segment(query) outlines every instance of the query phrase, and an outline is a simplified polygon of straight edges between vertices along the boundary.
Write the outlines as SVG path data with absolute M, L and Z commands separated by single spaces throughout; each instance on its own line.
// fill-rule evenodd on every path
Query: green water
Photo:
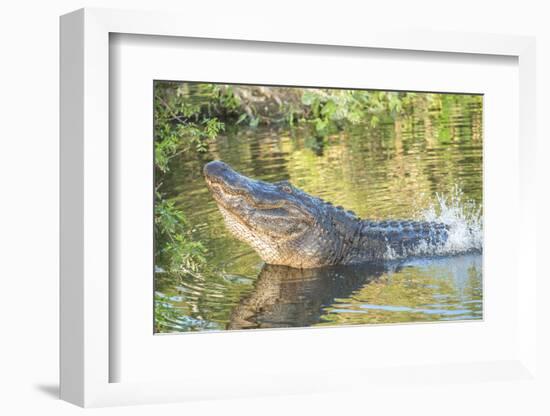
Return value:
M 203 243 L 208 250 L 208 261 L 212 271 L 206 274 L 177 275 L 158 270 L 155 276 L 156 298 L 165 313 L 166 321 L 161 328 L 162 332 L 382 323 L 482 319 L 482 255 L 478 252 L 424 259 L 410 259 L 378 270 L 367 266 L 303 271 L 266 266 L 250 247 L 234 239 L 226 229 L 221 216 L 205 185 L 201 171 L 204 163 L 216 159 L 223 160 L 245 175 L 267 181 L 287 180 L 307 192 L 352 210 L 363 218 L 381 219 L 396 218 L 424 218 L 428 209 L 433 208 L 432 215 L 445 216 L 468 213 L 465 207 L 482 209 L 482 102 L 469 100 L 467 105 L 450 103 L 438 111 L 423 110 L 387 123 L 359 125 L 320 139 L 307 128 L 282 129 L 273 127 L 229 129 L 212 143 L 208 152 L 199 159 L 183 154 L 172 160 L 170 173 L 162 183 L 162 192 L 184 212 L 193 230 L 193 238 Z M 442 205 L 436 195 L 447 199 L 447 205 Z

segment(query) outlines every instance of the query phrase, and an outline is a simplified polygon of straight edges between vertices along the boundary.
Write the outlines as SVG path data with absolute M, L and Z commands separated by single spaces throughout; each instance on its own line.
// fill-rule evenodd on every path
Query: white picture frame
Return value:
M 190 400 L 201 398 L 250 396 L 254 395 L 329 391 L 350 387 L 345 383 L 319 383 L 319 375 L 327 371 L 336 372 L 340 379 L 361 378 L 363 383 L 390 379 L 386 374 L 401 374 L 396 368 L 369 369 L 370 381 L 359 375 L 360 369 L 343 368 L 326 370 L 320 366 L 318 373 L 280 373 L 265 381 L 244 380 L 223 391 L 219 387 L 232 381 L 221 373 L 217 388 L 208 380 L 192 379 L 177 381 L 111 382 L 110 367 L 118 358 L 110 348 L 110 308 L 113 309 L 109 276 L 113 262 L 109 250 L 110 204 L 110 172 L 113 168 L 109 153 L 109 36 L 116 33 L 140 35 L 216 39 L 255 42 L 277 42 L 283 44 L 330 45 L 337 47 L 374 48 L 459 54 L 503 55 L 517 58 L 519 67 L 519 127 L 520 147 L 518 158 L 520 177 L 518 232 L 518 270 L 522 269 L 522 278 L 517 295 L 519 329 L 517 354 L 506 360 L 465 363 L 418 364 L 414 371 L 418 380 L 431 380 L 436 374 L 478 383 L 483 379 L 473 375 L 480 372 L 518 382 L 536 377 L 536 289 L 535 250 L 530 250 L 535 242 L 536 218 L 528 213 L 536 212 L 534 195 L 535 155 L 531 146 L 535 141 L 535 43 L 534 38 L 504 35 L 386 31 L 363 29 L 328 34 L 314 25 L 307 31 L 287 30 L 283 32 L 270 25 L 252 28 L 244 35 L 234 34 L 231 25 L 222 23 L 210 28 L 194 21 L 175 14 L 99 9 L 83 9 L 61 17 L 61 358 L 61 398 L 81 406 L 97 406 Z

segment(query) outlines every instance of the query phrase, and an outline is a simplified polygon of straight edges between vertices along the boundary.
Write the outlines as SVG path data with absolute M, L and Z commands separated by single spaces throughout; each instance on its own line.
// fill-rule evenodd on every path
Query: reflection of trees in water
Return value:
M 466 319 L 480 319 L 482 314 L 481 271 L 481 257 L 478 253 L 447 258 L 423 259 L 408 264 L 394 265 L 389 268 L 367 265 L 300 270 L 281 266 L 265 265 L 260 273 L 253 290 L 232 310 L 228 329 L 274 328 L 281 327 L 302 327 L 316 325 L 338 325 Z
M 317 155 L 297 141 L 289 152 L 286 167 L 290 180 L 303 188 L 306 192 L 317 195 L 350 209 L 365 217 L 383 218 L 411 216 L 411 206 L 418 210 L 426 208 L 433 199 L 434 193 L 448 194 L 457 186 L 465 192 L 466 197 L 481 202 L 481 138 L 480 134 L 481 106 L 460 106 L 450 101 L 443 104 L 447 111 L 430 109 L 427 102 L 425 107 L 415 109 L 414 114 L 399 116 L 389 123 L 381 123 L 375 127 L 361 125 L 347 130 L 340 134 L 327 137 L 322 156 Z

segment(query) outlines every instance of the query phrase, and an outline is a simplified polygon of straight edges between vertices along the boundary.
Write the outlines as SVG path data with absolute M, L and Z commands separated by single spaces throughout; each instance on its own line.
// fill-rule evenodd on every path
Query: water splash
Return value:
M 448 236 L 445 242 L 437 244 L 422 241 L 414 247 L 397 251 L 388 245 L 386 258 L 391 260 L 417 256 L 433 256 L 452 255 L 476 251 L 481 253 L 483 246 L 483 233 L 482 208 L 473 201 L 466 201 L 463 192 L 456 186 L 449 195 L 436 194 L 436 201 L 427 208 L 419 212 L 417 216 L 419 220 L 446 224 L 448 228 Z
M 448 226 L 449 230 L 447 241 L 442 246 L 437 248 L 438 252 L 435 254 L 454 254 L 472 251 L 482 251 L 483 245 L 483 224 L 482 207 L 470 200 L 465 200 L 463 193 L 456 185 L 451 194 L 447 196 L 436 193 L 436 202 L 420 213 L 421 220 L 430 221 L 443 223 Z

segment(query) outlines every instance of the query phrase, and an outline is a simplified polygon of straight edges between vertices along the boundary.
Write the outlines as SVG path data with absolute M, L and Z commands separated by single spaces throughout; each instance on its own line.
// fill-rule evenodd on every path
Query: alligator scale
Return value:
M 386 221 L 362 220 L 353 213 L 295 188 L 287 181 L 272 183 L 252 179 L 238 173 L 222 161 L 214 161 L 205 165 L 204 172 L 206 183 L 222 214 L 229 230 L 239 239 L 249 244 L 266 263 L 299 268 L 312 268 L 335 265 L 347 265 L 371 262 L 381 262 L 390 258 L 406 256 L 410 253 L 433 253 L 446 242 L 449 228 L 443 223 L 404 220 Z

